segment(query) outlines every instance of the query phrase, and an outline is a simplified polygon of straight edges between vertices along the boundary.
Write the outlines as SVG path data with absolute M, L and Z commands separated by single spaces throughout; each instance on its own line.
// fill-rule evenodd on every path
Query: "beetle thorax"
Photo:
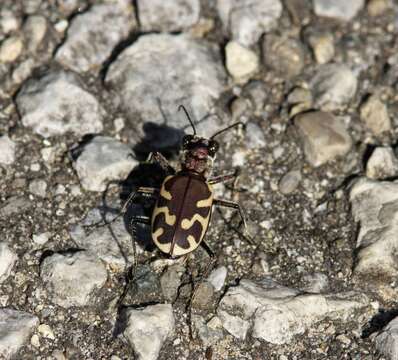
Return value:
M 194 172 L 203 175 L 206 179 L 210 175 L 213 165 L 213 158 L 209 155 L 207 147 L 203 146 L 199 146 L 192 149 L 182 151 L 182 155 L 181 164 L 182 170 Z

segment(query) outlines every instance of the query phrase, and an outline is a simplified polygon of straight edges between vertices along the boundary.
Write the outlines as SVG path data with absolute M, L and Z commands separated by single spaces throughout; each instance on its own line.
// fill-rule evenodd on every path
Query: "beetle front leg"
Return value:
M 238 168 L 234 170 L 234 172 L 229 173 L 220 175 L 213 177 L 208 180 L 208 183 L 212 185 L 220 183 L 222 183 L 237 179 L 240 173 L 240 169 Z
M 227 200 L 218 199 L 214 199 L 213 204 L 213 205 L 223 207 L 232 208 L 238 210 L 238 212 L 240 216 L 247 236 L 250 243 L 253 243 L 253 238 L 248 231 L 246 219 L 243 211 L 239 203 Z
M 159 166 L 167 172 L 175 173 L 175 172 L 174 168 L 170 165 L 167 159 L 159 152 L 155 152 L 157 151 L 150 153 L 147 159 L 147 162 L 153 163 L 154 162 L 158 164 L 159 164 Z

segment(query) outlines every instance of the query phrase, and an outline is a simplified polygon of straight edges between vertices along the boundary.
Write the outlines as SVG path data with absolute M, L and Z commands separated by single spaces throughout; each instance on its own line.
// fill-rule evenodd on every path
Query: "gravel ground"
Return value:
M 249 2 L 236 0 L 103 0 L 2 0 L 0 7 L 0 359 L 279 359 L 398 359 L 398 167 L 397 148 L 398 120 L 395 115 L 398 104 L 398 4 L 392 0 L 253 0 Z M 167 173 L 145 160 L 151 151 L 160 151 L 176 169 L 179 165 L 178 153 L 182 136 L 192 131 L 184 114 L 177 108 L 182 104 L 188 109 L 200 134 L 207 137 L 238 120 L 246 124 L 219 136 L 220 147 L 214 169 L 215 176 L 239 168 L 240 175 L 234 185 L 216 185 L 216 197 L 238 201 L 248 217 L 248 230 L 254 240 L 248 240 L 235 211 L 215 209 L 206 240 L 216 256 L 213 263 L 201 247 L 185 259 L 167 259 L 151 243 L 149 226 L 139 225 L 135 239 L 128 227 L 133 215 L 150 214 L 155 202 L 140 198 L 110 226 L 89 226 L 116 217 L 129 193 L 139 186 L 159 186 Z M 136 261 L 137 265 L 133 278 L 130 271 Z

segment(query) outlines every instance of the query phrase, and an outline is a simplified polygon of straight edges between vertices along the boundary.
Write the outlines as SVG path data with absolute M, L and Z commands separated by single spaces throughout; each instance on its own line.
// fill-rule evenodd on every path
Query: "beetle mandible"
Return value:
M 247 228 L 244 214 L 239 204 L 232 201 L 214 198 L 213 185 L 231 180 L 236 177 L 236 172 L 218 176 L 211 177 L 214 159 L 219 147 L 218 142 L 213 138 L 232 128 L 243 124 L 239 121 L 217 132 L 208 139 L 197 135 L 195 127 L 185 107 L 181 104 L 178 109 L 184 111 L 193 129 L 193 134 L 184 136 L 182 140 L 182 146 L 180 170 L 165 178 L 160 189 L 149 187 L 140 187 L 135 191 L 131 193 L 123 207 L 121 214 L 127 210 L 130 204 L 137 195 L 154 198 L 156 199 L 156 204 L 152 214 L 152 218 L 141 216 L 135 216 L 131 221 L 132 228 L 134 237 L 136 223 L 150 224 L 152 239 L 155 245 L 164 253 L 173 258 L 188 254 L 193 251 L 201 244 L 212 258 L 213 253 L 204 241 L 204 237 L 209 225 L 213 206 L 221 206 L 236 209 L 239 213 L 246 232 Z M 167 160 L 158 152 L 152 152 L 147 161 L 156 161 L 165 171 L 172 169 Z

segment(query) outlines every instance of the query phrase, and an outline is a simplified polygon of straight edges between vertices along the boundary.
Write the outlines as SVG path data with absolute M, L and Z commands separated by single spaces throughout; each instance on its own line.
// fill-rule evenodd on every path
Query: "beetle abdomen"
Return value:
M 159 198 L 152 217 L 152 239 L 162 252 L 175 256 L 183 255 L 196 249 L 202 240 L 206 232 L 210 218 L 213 199 L 213 193 L 210 185 L 206 183 L 204 179 L 189 173 L 180 173 L 173 176 L 167 177 L 163 182 Z

